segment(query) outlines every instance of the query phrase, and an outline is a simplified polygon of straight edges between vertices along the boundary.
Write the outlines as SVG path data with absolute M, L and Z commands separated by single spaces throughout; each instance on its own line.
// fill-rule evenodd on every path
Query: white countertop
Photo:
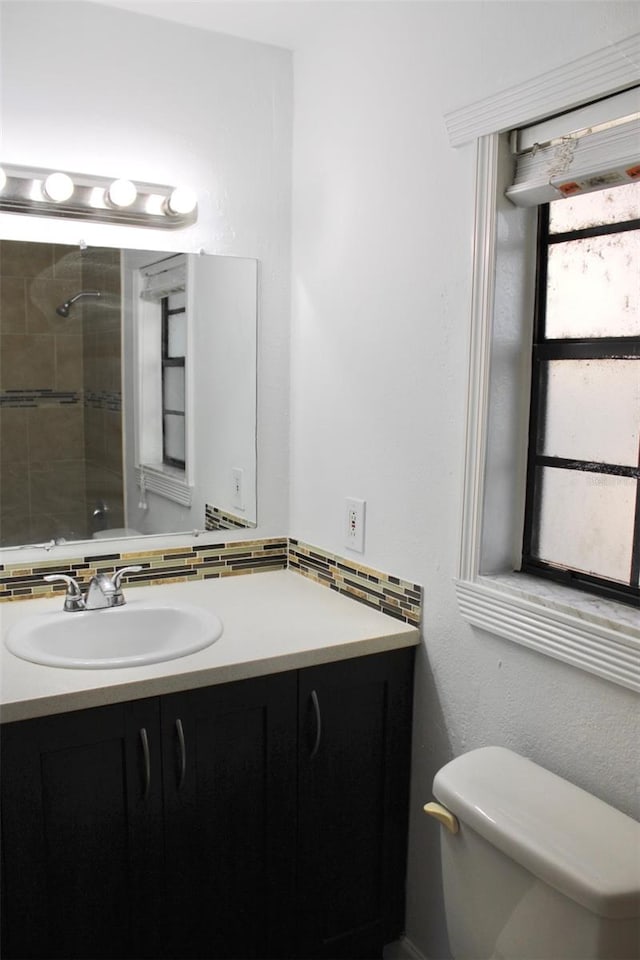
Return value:
M 183 602 L 212 609 L 221 619 L 225 628 L 220 639 L 208 648 L 185 657 L 151 665 L 116 669 L 65 669 L 39 665 L 17 658 L 2 644 L 0 664 L 0 721 L 8 722 L 169 693 L 268 674 L 419 644 L 419 631 L 413 627 L 341 595 L 294 572 L 281 570 L 205 581 L 124 589 L 128 601 L 150 600 Z M 52 599 L 21 601 L 0 604 L 0 625 L 3 637 L 10 626 L 27 616 L 59 610 L 62 617 L 74 616 L 62 611 L 63 596 Z

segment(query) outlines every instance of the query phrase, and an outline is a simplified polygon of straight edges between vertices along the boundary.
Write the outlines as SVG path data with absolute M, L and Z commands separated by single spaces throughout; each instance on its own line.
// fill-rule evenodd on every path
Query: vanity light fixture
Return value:
M 135 182 L 121 178 L 106 178 L 89 174 L 67 173 L 6 164 L 0 170 L 0 211 L 50 217 L 172 228 L 186 227 L 197 220 L 197 197 L 190 188 Z

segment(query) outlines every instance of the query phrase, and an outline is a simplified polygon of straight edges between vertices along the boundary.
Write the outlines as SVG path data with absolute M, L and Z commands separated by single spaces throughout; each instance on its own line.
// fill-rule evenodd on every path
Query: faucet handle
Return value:
M 51 575 L 46 575 L 42 578 L 48 582 L 53 582 L 60 581 L 66 583 L 67 587 L 64 604 L 64 610 L 68 612 L 73 612 L 85 609 L 85 602 L 79 584 L 73 577 L 63 574 L 53 574 Z
M 127 574 L 131 573 L 140 572 L 143 568 L 140 566 L 130 566 L 117 570 L 113 576 L 112 581 L 115 589 L 120 591 L 122 578 Z

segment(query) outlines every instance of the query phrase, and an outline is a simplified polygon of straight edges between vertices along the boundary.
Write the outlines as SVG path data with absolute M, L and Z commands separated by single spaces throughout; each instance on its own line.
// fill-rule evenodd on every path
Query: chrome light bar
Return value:
M 71 173 L 5 164 L 0 169 L 0 211 L 41 216 L 176 229 L 193 224 L 197 219 L 197 199 L 194 192 L 186 187 L 175 187 L 76 173 Z

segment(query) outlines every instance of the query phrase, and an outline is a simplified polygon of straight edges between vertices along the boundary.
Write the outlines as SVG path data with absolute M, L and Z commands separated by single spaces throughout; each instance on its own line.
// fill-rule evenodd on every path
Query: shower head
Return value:
M 65 301 L 56 308 L 56 313 L 64 318 L 68 317 L 71 306 L 78 300 L 84 297 L 101 298 L 101 291 L 91 290 L 89 291 L 81 291 L 71 297 Z

